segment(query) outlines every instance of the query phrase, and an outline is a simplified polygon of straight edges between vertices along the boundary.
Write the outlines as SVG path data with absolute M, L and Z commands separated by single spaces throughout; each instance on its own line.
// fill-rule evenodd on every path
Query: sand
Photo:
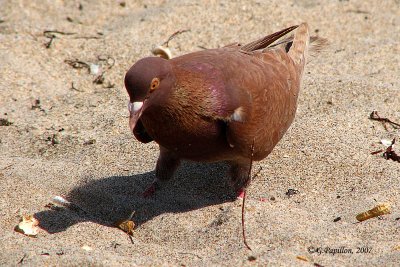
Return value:
M 400 5 L 399 1 L 312 1 L 126 1 L 4 1 L 0 2 L 0 116 L 13 124 L 0 127 L 0 265 L 115 266 L 119 265 L 230 266 L 311 266 L 315 263 L 324 266 L 398 266 L 400 259 L 400 193 L 400 163 L 369 153 L 386 147 L 379 143 L 381 139 L 400 138 L 400 130 L 369 119 L 369 114 L 374 110 L 394 121 L 400 122 Z M 164 41 L 177 30 L 191 29 L 169 42 L 174 56 L 205 48 L 213 48 L 237 41 L 246 42 L 303 21 L 308 21 L 313 33 L 329 39 L 331 45 L 324 53 L 312 58 L 307 67 L 303 82 L 296 119 L 287 133 L 268 158 L 254 164 L 254 171 L 262 169 L 249 188 L 246 204 L 246 222 L 247 238 L 252 252 L 243 246 L 241 231 L 241 201 L 235 201 L 228 186 L 227 167 L 221 163 L 211 164 L 185 163 L 170 183 L 153 198 L 144 199 L 139 195 L 153 179 L 158 150 L 156 143 L 142 144 L 134 139 L 128 128 L 127 95 L 123 86 L 124 73 L 137 60 L 150 54 L 150 50 Z M 40 232 L 35 239 L 13 231 L 23 214 L 31 214 L 40 221 Z M 356 215 L 382 203 L 390 203 L 392 213 L 357 224 Z M 137 225 L 131 241 L 127 234 L 112 226 L 113 222 L 127 218 L 134 211 L 133 220 Z M 54 196 L 63 196 L 83 210 L 45 207 Z M 77 60 L 102 66 L 99 74 L 90 74 L 87 68 L 74 68 L 64 60 Z M 42 33 L 47 30 L 57 30 L 68 34 L 53 33 L 56 37 L 47 49 L 48 38 Z M 96 84 L 92 81 L 103 71 L 104 82 Z M 288 197 L 287 191 L 298 193 Z

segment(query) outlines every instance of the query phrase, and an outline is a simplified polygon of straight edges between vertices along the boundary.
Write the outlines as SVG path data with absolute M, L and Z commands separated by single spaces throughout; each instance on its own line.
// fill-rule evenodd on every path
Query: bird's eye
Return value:
M 150 88 L 150 92 L 151 92 L 158 88 L 160 83 L 160 82 L 159 78 L 153 78 L 151 82 Z

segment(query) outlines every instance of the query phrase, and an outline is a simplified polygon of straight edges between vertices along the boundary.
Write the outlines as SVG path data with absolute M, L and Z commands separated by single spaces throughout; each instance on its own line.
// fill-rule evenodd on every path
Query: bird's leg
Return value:
M 233 162 L 232 161 L 230 170 L 231 180 L 231 185 L 236 192 L 238 198 L 243 198 L 244 194 L 244 190 L 248 185 L 250 182 L 249 169 L 250 171 L 251 166 L 250 162 L 246 161 L 242 162 Z
M 155 173 L 156 171 L 156 178 L 148 188 L 144 191 L 143 196 L 145 197 L 149 197 L 153 195 L 159 189 L 170 179 L 172 178 L 176 170 L 180 164 L 180 159 L 176 155 L 176 154 L 160 146 L 160 152 L 159 157 L 157 161 L 156 168 Z
M 160 146 L 160 154 L 157 162 L 156 169 L 156 177 L 161 181 L 166 181 L 172 178 L 176 170 L 180 164 L 180 158 L 174 153 Z

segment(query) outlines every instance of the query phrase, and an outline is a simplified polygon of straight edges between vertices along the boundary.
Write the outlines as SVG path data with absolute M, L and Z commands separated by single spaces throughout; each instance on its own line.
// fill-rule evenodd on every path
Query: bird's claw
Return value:
M 157 188 L 157 184 L 155 180 L 142 194 L 143 197 L 146 198 L 153 196 L 155 193 Z
M 237 198 L 238 199 L 240 200 L 244 198 L 244 190 L 243 189 L 240 189 L 236 192 Z

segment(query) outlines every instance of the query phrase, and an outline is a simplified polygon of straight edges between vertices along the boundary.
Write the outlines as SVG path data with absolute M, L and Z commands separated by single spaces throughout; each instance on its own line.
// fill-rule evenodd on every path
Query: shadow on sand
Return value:
M 77 223 L 89 221 L 111 227 L 116 221 L 129 218 L 134 210 L 133 220 L 137 226 L 164 213 L 180 213 L 226 202 L 234 201 L 236 197 L 228 184 L 227 167 L 224 163 L 204 164 L 189 162 L 184 162 L 172 180 L 168 183 L 153 196 L 145 199 L 141 194 L 144 190 L 153 180 L 155 176 L 154 172 L 150 172 L 128 176 L 113 176 L 89 181 L 71 190 L 65 197 L 69 201 L 79 206 L 81 210 L 73 210 L 65 208 L 55 208 L 36 213 L 35 217 L 40 221 L 40 227 L 50 233 L 60 232 Z

